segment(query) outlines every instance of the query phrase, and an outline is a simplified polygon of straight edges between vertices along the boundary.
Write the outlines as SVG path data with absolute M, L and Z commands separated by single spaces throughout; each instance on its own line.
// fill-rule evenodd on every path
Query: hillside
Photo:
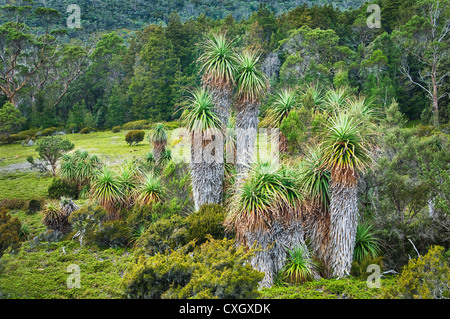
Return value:
M 249 17 L 251 13 L 258 10 L 260 4 L 266 4 L 269 9 L 279 14 L 286 12 L 298 6 L 305 5 L 309 6 L 330 4 L 341 9 L 357 8 L 366 0 L 340 0 L 336 1 L 326 0 L 287 0 L 281 1 L 269 0 L 255 1 L 233 0 L 218 0 L 214 1 L 204 0 L 190 0 L 186 1 L 180 0 L 171 1 L 167 0 L 110 0 L 106 1 L 94 0 L 82 0 L 75 3 L 80 6 L 81 11 L 82 27 L 89 31 L 128 29 L 133 30 L 139 29 L 151 23 L 166 24 L 170 13 L 176 10 L 183 21 L 203 14 L 212 19 L 222 19 L 231 13 L 237 21 Z M 74 2 L 70 0 L 35 0 L 33 6 L 34 8 L 41 7 L 48 7 L 56 9 L 62 14 L 62 21 L 68 18 L 67 7 Z M 0 5 L 17 3 L 18 1 L 0 0 Z M 5 17 L 0 16 L 0 23 L 4 23 Z

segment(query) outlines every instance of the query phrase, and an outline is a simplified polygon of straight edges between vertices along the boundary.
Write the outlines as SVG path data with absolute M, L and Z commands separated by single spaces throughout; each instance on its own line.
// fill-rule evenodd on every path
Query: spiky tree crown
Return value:
M 258 64 L 260 56 L 257 51 L 251 50 L 246 50 L 237 56 L 238 62 L 236 81 L 238 89 L 237 96 L 238 103 L 249 103 L 251 104 L 259 102 L 260 97 L 265 94 L 268 84 L 265 74 L 258 68 Z
M 361 134 L 361 123 L 357 123 L 347 112 L 340 112 L 335 116 L 330 118 L 327 128 L 327 134 L 324 143 L 323 162 L 323 166 L 331 171 L 331 179 L 335 182 L 349 186 L 356 185 L 358 174 L 364 171 L 370 164 L 370 159 L 369 152 L 365 146 L 366 141 Z
M 222 88 L 227 87 L 229 88 L 235 83 L 236 59 L 233 47 L 233 42 L 227 40 L 225 34 L 219 33 L 211 33 L 203 45 L 204 53 L 200 56 L 199 61 L 202 65 L 203 77 L 203 82 L 213 87 L 218 87 Z

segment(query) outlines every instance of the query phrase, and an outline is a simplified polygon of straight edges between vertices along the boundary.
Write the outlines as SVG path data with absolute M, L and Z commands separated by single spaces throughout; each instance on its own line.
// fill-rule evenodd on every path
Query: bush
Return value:
M 42 221 L 48 230 L 58 231 L 64 234 L 70 231 L 70 225 L 68 221 L 68 216 L 55 205 L 53 204 L 48 204 L 45 210 L 41 212 L 44 214 Z
M 88 243 L 92 243 L 95 237 L 94 232 L 99 229 L 99 227 L 103 221 L 107 218 L 107 212 L 100 206 L 85 205 L 81 207 L 81 208 L 72 212 L 68 219 L 69 223 L 72 225 L 72 229 L 76 232 L 72 236 L 78 237 L 81 246 L 83 244 L 83 240 L 85 236 Z
M 384 298 L 421 299 L 448 299 L 450 296 L 450 289 L 449 285 L 450 279 L 450 268 L 444 256 L 444 248 L 441 246 L 433 246 L 428 250 L 427 254 L 416 259 L 411 259 L 403 269 L 401 274 L 397 281 L 397 285 L 386 290 L 383 295 Z
M 125 247 L 128 243 L 130 238 L 130 233 L 129 229 L 124 221 L 120 220 L 112 220 L 104 222 L 101 228 L 97 231 L 88 236 L 88 240 L 96 244 L 98 247 L 107 248 Z
M 135 145 L 136 145 L 143 140 L 145 136 L 145 132 L 141 130 L 132 130 L 127 133 L 125 137 L 126 142 L 131 146 L 134 144 Z
M 41 210 L 41 202 L 39 200 L 33 199 L 31 200 L 30 200 L 28 205 L 27 214 L 32 214 L 36 213 Z
M 0 200 L 0 209 L 3 208 L 5 208 L 9 210 L 21 210 L 25 209 L 26 205 L 26 201 L 21 199 L 12 199 L 7 198 Z
M 245 250 L 242 246 L 236 247 L 233 240 L 224 239 L 220 240 L 210 239 L 200 246 L 195 246 L 191 243 L 167 254 L 160 254 L 147 258 L 141 256 L 124 277 L 122 284 L 129 298 L 173 298 L 177 299 L 198 298 L 206 299 L 211 298 L 218 298 L 222 299 L 229 298 L 254 298 L 259 295 L 258 284 L 264 275 L 252 268 L 248 262 L 253 252 Z
M 121 127 L 120 126 L 116 126 L 112 128 L 111 131 L 113 133 L 117 133 L 121 131 Z
M 62 197 L 69 197 L 73 199 L 77 199 L 78 197 L 78 185 L 74 182 L 70 182 L 62 179 L 56 178 L 54 178 L 51 184 L 48 189 L 48 194 L 49 198 L 54 199 L 58 199 Z
M 136 246 L 144 250 L 145 253 L 152 255 L 159 253 L 163 253 L 167 250 L 176 249 L 184 245 L 188 242 L 188 233 L 186 220 L 180 216 L 174 215 L 169 218 L 161 219 L 151 224 L 138 241 L 137 240 Z
M 57 128 L 55 127 L 49 127 L 51 128 L 47 128 L 43 130 L 42 130 L 40 135 L 43 136 L 50 136 L 54 134 L 57 130 Z
M 186 219 L 188 226 L 188 241 L 197 240 L 197 244 L 201 244 L 205 242 L 208 234 L 212 236 L 215 239 L 221 239 L 225 237 L 225 229 L 223 223 L 225 219 L 225 213 L 224 209 L 221 205 L 215 204 L 211 204 L 209 205 L 204 205 L 196 212 L 189 215 Z
M 90 132 L 90 128 L 86 127 L 82 129 L 81 129 L 79 133 L 82 134 L 89 134 Z
M 137 120 L 139 121 L 134 121 L 123 124 L 122 127 L 123 130 L 136 130 L 143 129 L 143 126 L 148 124 L 150 122 L 147 120 Z
M 14 250 L 20 247 L 20 234 L 21 224 L 18 218 L 13 218 L 8 214 L 6 209 L 2 208 L 0 211 L 0 260 L 3 254 L 9 250 Z

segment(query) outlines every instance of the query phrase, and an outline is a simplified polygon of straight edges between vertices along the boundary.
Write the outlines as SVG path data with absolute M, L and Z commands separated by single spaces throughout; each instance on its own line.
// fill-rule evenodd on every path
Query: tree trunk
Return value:
M 259 104 L 255 103 L 256 104 L 250 104 L 242 105 L 238 110 L 236 118 L 236 154 L 237 182 L 238 182 L 245 178 L 251 166 L 254 162 L 256 158 L 256 143 L 258 124 Z
M 433 125 L 438 127 L 439 123 L 439 108 L 438 103 L 439 99 L 438 94 L 437 73 L 437 61 L 436 52 L 434 52 L 433 56 L 432 69 L 432 73 L 431 77 L 432 83 L 432 101 Z
M 200 141 L 195 141 L 194 134 L 192 134 L 191 161 L 189 165 L 190 169 L 195 209 L 199 210 L 202 205 L 207 204 L 220 204 L 222 200 L 223 187 L 224 165 L 223 161 L 215 161 L 208 160 L 205 155 L 205 151 L 207 144 L 205 144 L 205 137 L 204 133 L 201 133 Z
M 341 277 L 349 274 L 352 265 L 358 217 L 357 198 L 357 185 L 347 186 L 336 183 L 332 181 L 330 187 L 331 196 L 330 203 L 330 232 L 328 252 L 328 264 L 331 275 Z
M 330 223 L 330 215 L 328 210 L 322 208 L 321 205 L 314 204 L 313 208 L 307 213 L 303 222 L 303 226 L 305 230 L 305 236 L 309 239 L 311 246 L 313 254 L 326 265 L 328 264 L 328 260 L 327 249 L 329 245 Z
M 289 251 L 297 247 L 301 246 L 305 247 L 303 227 L 301 221 L 295 220 L 287 224 L 276 222 L 267 230 L 260 230 L 246 233 L 247 247 L 250 248 L 255 245 L 256 247 L 261 249 L 255 253 L 250 262 L 253 268 L 266 274 L 260 284 L 261 287 L 271 287 L 275 276 L 282 270 L 289 255 Z M 309 259 L 309 256 L 304 257 Z

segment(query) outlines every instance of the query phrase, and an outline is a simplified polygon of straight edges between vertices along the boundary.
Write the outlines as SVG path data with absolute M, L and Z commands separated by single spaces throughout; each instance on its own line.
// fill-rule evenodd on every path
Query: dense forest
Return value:
M 252 1 L 82 0 L 73 8 L 70 0 L 0 0 L 0 287 L 0 298 L 449 298 L 450 260 L 450 103 L 450 4 L 448 0 Z M 84 272 L 102 274 L 102 279 L 89 277 L 98 289 L 67 290 L 57 269 L 82 262 Z M 59 264 L 46 280 L 36 272 L 31 283 L 13 284 L 28 267 L 27 258 L 46 269 Z M 382 267 L 384 288 L 377 290 L 366 287 L 368 265 Z M 277 143 L 277 163 L 260 155 L 266 140 Z M 185 142 L 191 145 L 188 164 L 176 161 L 176 148 Z M 100 256 L 118 267 L 97 263 Z M 80 26 L 72 26 L 79 7 Z M 43 287 L 32 286 L 41 280 Z

